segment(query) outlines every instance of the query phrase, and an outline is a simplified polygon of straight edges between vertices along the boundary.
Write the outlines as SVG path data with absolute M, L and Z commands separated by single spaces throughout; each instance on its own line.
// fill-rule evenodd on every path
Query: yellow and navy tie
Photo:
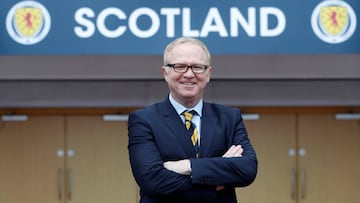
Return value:
M 196 111 L 192 110 L 193 111 L 184 111 L 183 114 L 185 118 L 185 124 L 186 128 L 188 131 L 191 137 L 191 140 L 194 147 L 194 149 L 196 153 L 196 157 L 198 157 L 199 153 L 199 145 L 198 141 L 199 137 L 198 129 L 197 129 L 195 124 L 192 121 L 193 116 L 196 114 Z

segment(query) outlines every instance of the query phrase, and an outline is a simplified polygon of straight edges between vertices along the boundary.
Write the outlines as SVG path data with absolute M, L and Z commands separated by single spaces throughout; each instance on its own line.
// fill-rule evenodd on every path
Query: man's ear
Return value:
M 167 82 L 167 70 L 165 66 L 162 66 L 161 68 L 163 76 L 166 82 Z
M 212 68 L 213 67 L 209 66 L 207 74 L 208 74 L 208 81 L 206 82 L 210 82 L 212 70 Z

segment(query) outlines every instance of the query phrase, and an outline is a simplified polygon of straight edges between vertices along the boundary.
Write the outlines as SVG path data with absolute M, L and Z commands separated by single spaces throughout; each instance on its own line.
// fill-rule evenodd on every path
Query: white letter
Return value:
M 121 20 L 125 20 L 126 18 L 126 16 L 123 11 L 117 8 L 113 7 L 109 7 L 100 12 L 100 13 L 97 19 L 97 26 L 100 33 L 106 37 L 111 38 L 115 38 L 120 36 L 126 31 L 126 27 L 124 26 L 120 26 L 116 29 L 114 30 L 110 30 L 105 26 L 105 22 L 106 18 L 110 15 L 114 15 L 118 17 Z
M 84 7 L 77 10 L 75 14 L 75 21 L 79 24 L 83 26 L 84 27 L 79 26 L 75 26 L 74 29 L 75 34 L 79 37 L 82 38 L 88 38 L 92 36 L 94 34 L 95 30 L 95 25 L 88 19 L 84 17 L 93 18 L 95 15 L 95 13 L 89 8 Z
M 149 8 L 138 8 L 130 15 L 129 20 L 129 27 L 133 34 L 141 38 L 147 38 L 153 36 L 159 30 L 160 26 L 160 21 L 159 17 L 156 12 Z M 140 29 L 139 28 L 137 25 L 137 21 L 140 15 L 147 15 L 151 20 L 151 25 L 149 29 L 144 31 Z
M 207 37 L 210 31 L 211 32 L 218 32 L 221 37 L 227 37 L 228 35 L 228 34 L 222 19 L 217 8 L 210 8 L 200 33 L 201 38 L 202 37 Z M 214 25 L 213 23 L 214 21 Z
M 160 12 L 161 12 L 161 14 L 166 16 L 166 36 L 169 37 L 174 37 L 175 35 L 175 15 L 179 15 L 180 13 L 180 9 L 178 8 L 162 8 Z
M 183 36 L 192 37 L 198 37 L 199 35 L 199 31 L 197 30 L 191 30 L 191 20 L 190 9 L 188 8 L 183 8 L 182 14 L 183 26 Z
M 238 34 L 239 28 L 238 29 L 238 24 L 239 22 L 241 26 L 247 34 L 247 35 L 251 37 L 255 37 L 256 35 L 256 11 L 254 7 L 249 7 L 248 10 L 248 22 L 247 24 L 246 20 L 239 10 L 235 7 L 231 7 L 233 8 L 230 8 L 230 33 L 231 37 L 236 37 L 240 34 Z
M 280 35 L 284 30 L 286 25 L 286 19 L 284 14 L 280 9 L 273 7 L 262 7 L 264 8 L 260 8 L 260 35 L 263 36 L 267 37 Z M 268 27 L 268 19 L 271 14 L 275 16 L 277 19 L 277 25 L 275 28 L 271 29 Z

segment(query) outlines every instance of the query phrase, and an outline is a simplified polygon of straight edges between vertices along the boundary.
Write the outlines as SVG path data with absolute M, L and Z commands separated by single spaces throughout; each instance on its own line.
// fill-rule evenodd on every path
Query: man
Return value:
M 177 39 L 169 44 L 164 51 L 164 64 L 161 69 L 170 92 L 167 98 L 163 101 L 134 112 L 130 114 L 128 124 L 129 141 L 128 146 L 131 166 L 134 177 L 140 188 L 140 203 L 180 202 L 185 203 L 198 202 L 233 203 L 237 202 L 235 191 L 235 187 L 243 187 L 253 183 L 257 173 L 257 160 L 255 152 L 251 145 L 239 109 L 229 108 L 221 105 L 204 102 L 203 97 L 206 85 L 210 80 L 212 69 L 210 65 L 210 54 L 206 46 L 198 39 L 182 37 Z

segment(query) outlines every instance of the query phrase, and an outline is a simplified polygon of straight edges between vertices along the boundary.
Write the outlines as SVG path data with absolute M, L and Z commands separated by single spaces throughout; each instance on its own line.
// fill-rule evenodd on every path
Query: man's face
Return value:
M 210 80 L 210 77 L 212 69 L 210 66 L 204 73 L 196 74 L 192 72 L 191 67 L 184 73 L 180 73 L 176 72 L 171 68 L 162 66 L 163 75 L 168 84 L 171 93 L 174 98 L 179 102 L 183 104 L 193 103 L 197 103 L 203 96 L 206 85 Z M 202 48 L 195 44 L 187 43 L 183 43 L 185 44 L 180 44 L 173 48 L 168 54 L 167 60 L 168 64 L 172 64 L 179 63 L 191 65 L 194 64 L 198 64 L 209 65 L 207 57 Z

